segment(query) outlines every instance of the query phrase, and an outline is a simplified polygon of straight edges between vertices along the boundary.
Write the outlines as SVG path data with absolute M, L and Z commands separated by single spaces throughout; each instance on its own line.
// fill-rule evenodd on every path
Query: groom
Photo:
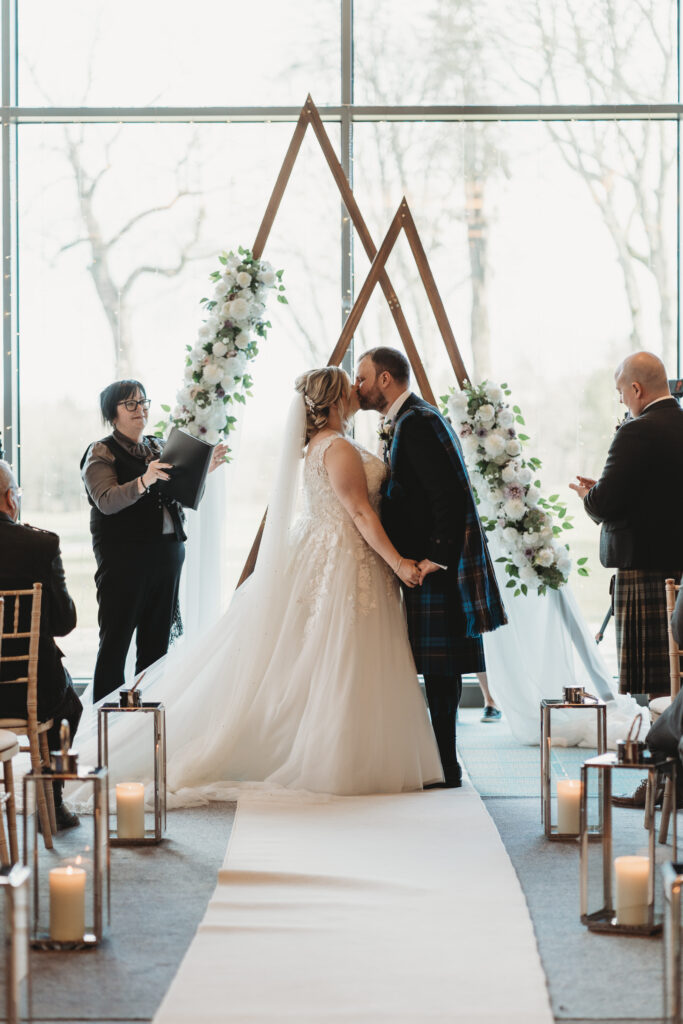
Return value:
M 361 409 L 381 412 L 380 433 L 391 476 L 382 501 L 382 523 L 399 552 L 418 561 L 421 574 L 420 587 L 403 589 L 411 645 L 418 673 L 422 674 L 447 787 L 461 786 L 461 769 L 456 756 L 456 714 L 462 690 L 462 673 L 485 671 L 481 634 L 507 622 L 460 448 L 450 425 L 435 408 L 409 391 L 410 365 L 401 351 L 381 346 L 366 352 L 358 363 L 356 385 Z

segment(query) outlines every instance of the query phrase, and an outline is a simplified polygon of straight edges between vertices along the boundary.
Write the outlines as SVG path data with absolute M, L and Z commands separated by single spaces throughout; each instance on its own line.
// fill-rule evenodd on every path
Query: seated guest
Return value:
M 76 732 L 83 708 L 74 689 L 68 672 L 62 664 L 62 653 L 54 641 L 54 637 L 68 635 L 76 626 L 76 609 L 67 589 L 57 534 L 19 523 L 19 492 L 12 470 L 7 462 L 0 460 L 0 590 L 29 589 L 36 583 L 42 583 L 42 591 L 37 690 L 39 721 L 53 719 L 54 723 L 47 735 L 51 751 L 60 748 L 59 732 L 62 719 L 69 721 L 72 738 Z M 26 718 L 26 685 L 0 685 L 0 717 Z M 77 816 L 70 813 L 62 803 L 62 783 L 54 782 L 57 823 L 59 829 L 71 828 L 79 824 Z M 0 678 L 11 679 L 17 666 L 25 673 L 25 666 L 20 662 L 0 666 Z M 14 602 L 7 602 L 5 609 L 5 629 L 11 628 Z M 20 618 L 20 629 L 28 629 L 28 622 Z

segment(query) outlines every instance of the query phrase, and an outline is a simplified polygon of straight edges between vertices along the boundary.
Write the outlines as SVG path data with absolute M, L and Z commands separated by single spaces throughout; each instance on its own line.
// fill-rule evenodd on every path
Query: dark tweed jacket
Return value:
M 36 582 L 42 583 L 42 594 L 38 670 L 38 716 L 44 720 L 50 717 L 63 700 L 67 684 L 67 677 L 62 664 L 62 653 L 53 638 L 69 634 L 76 627 L 76 609 L 67 589 L 60 551 L 59 538 L 56 534 L 14 522 L 5 513 L 0 513 L 0 590 L 13 589 L 28 589 Z M 0 717 L 25 716 L 26 686 L 0 685 Z M 10 671 L 12 663 L 6 663 L 0 674 L 1 678 L 12 678 Z M 11 610 L 8 602 L 5 608 L 5 618 L 8 623 Z M 20 626 L 28 628 L 28 622 L 20 619 Z M 20 669 L 25 669 L 25 663 L 18 662 Z
M 683 412 L 675 398 L 654 403 L 637 417 L 626 421 L 615 433 L 601 477 L 584 498 L 584 507 L 594 521 L 602 525 L 600 544 L 600 561 L 606 567 L 669 572 L 674 568 L 683 569 L 683 530 L 681 526 L 681 514 L 683 507 Z
M 407 557 L 426 558 L 448 566 L 442 583 L 453 595 L 454 622 L 460 635 L 471 637 L 495 629 L 507 620 L 459 444 L 450 425 L 433 406 L 411 394 L 398 413 L 391 448 L 391 477 L 382 503 L 382 520 L 388 534 L 399 551 Z M 420 589 L 422 613 L 429 616 L 431 587 L 425 585 Z M 443 574 L 437 573 L 430 581 L 434 582 Z

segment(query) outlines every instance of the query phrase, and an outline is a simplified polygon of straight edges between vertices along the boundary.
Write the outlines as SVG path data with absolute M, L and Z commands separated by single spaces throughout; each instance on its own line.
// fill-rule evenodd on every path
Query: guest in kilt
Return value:
M 356 382 L 361 408 L 383 412 L 379 433 L 384 442 L 384 457 L 390 467 L 390 478 L 383 497 L 382 522 L 393 544 L 420 563 L 421 585 L 415 588 L 403 588 L 410 640 L 418 674 L 422 673 L 447 787 L 461 786 L 461 772 L 456 753 L 456 714 L 462 691 L 462 673 L 485 671 L 481 633 L 505 624 L 506 617 L 459 444 L 449 423 L 430 405 L 409 390 L 410 370 L 407 359 L 396 349 L 381 347 L 368 351 L 359 361 Z
M 620 693 L 646 693 L 651 698 L 670 693 L 665 582 L 668 577 L 680 578 L 683 567 L 683 532 L 679 526 L 683 501 L 683 412 L 670 394 L 665 366 L 655 354 L 640 351 L 623 360 L 615 372 L 616 387 L 629 415 L 614 436 L 600 480 L 580 477 L 570 486 L 582 497 L 587 514 L 601 526 L 600 559 L 603 566 L 616 568 L 614 603 Z

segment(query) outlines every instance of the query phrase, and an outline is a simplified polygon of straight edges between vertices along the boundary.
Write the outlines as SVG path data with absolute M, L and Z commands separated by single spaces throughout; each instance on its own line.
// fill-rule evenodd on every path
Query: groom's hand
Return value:
M 577 478 L 578 483 L 570 483 L 569 487 L 577 493 L 582 500 L 591 488 L 595 485 L 596 481 L 593 479 L 577 475 L 576 480 Z
M 419 584 L 422 584 L 427 575 L 438 571 L 442 571 L 442 566 L 427 559 L 423 559 L 418 563 L 418 567 L 420 574 Z

